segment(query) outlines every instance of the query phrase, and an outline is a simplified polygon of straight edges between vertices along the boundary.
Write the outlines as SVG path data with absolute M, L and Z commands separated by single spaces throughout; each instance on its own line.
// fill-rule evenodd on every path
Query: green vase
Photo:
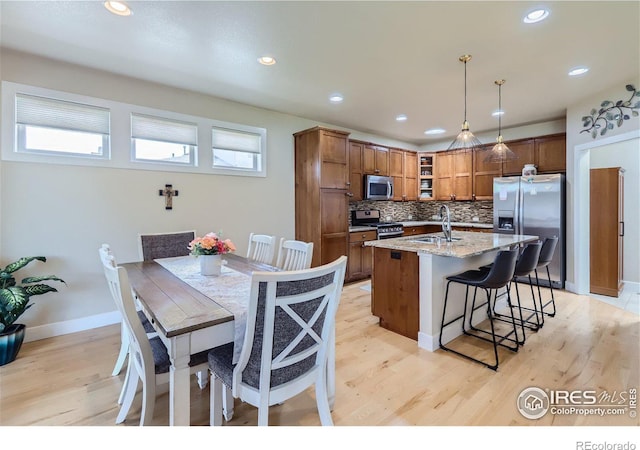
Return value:
M 20 349 L 24 339 L 26 326 L 23 324 L 13 324 L 7 328 L 4 332 L 0 333 L 0 366 L 5 365 L 15 360 Z

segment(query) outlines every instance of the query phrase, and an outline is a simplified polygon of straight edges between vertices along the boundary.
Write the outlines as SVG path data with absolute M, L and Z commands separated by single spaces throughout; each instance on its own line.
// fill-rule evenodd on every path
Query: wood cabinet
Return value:
M 435 200 L 435 167 L 436 157 L 435 153 L 419 153 L 418 155 L 418 199 L 421 201 L 431 201 Z
M 418 185 L 417 172 L 417 153 L 398 149 L 391 149 L 389 152 L 389 175 L 393 180 L 394 186 L 393 201 L 413 201 L 417 200 Z
M 493 181 L 494 177 L 502 177 L 502 164 L 489 162 L 484 161 L 488 153 L 493 148 L 493 144 L 473 149 L 473 189 L 472 200 L 493 200 Z
M 384 176 L 389 176 L 389 150 L 388 148 L 372 144 L 365 144 L 363 150 L 363 170 L 365 174 L 370 174 Z
M 473 152 L 470 150 L 457 150 L 437 153 L 436 160 L 436 200 L 472 200 L 473 164 Z
M 624 211 L 623 207 L 624 171 L 621 167 L 591 169 L 590 174 L 590 292 L 603 295 L 618 297 L 622 289 L 623 267 Z
M 348 235 L 348 203 L 350 198 L 348 164 L 348 133 L 319 127 L 294 133 L 295 151 L 295 239 L 314 243 L 312 266 L 318 266 L 332 261 L 343 255 L 347 255 Z
M 535 164 L 538 173 L 561 173 L 566 171 L 566 133 L 559 133 L 561 134 L 550 135 L 514 141 L 506 142 L 509 148 L 518 156 L 517 160 L 502 163 L 503 176 L 520 175 L 525 164 Z
M 349 239 L 349 249 L 347 275 L 347 281 L 353 281 L 370 277 L 372 272 L 372 267 L 373 247 L 365 246 L 365 242 L 377 239 L 376 231 L 363 231 L 361 232 L 351 232 Z
M 362 156 L 364 147 L 364 144 L 356 141 L 349 141 L 349 167 L 350 175 L 349 179 L 350 201 L 359 201 L 363 200 L 364 194 L 363 184 L 364 180 L 364 176 Z
M 419 259 L 417 253 L 392 250 L 375 247 L 374 251 L 372 285 L 372 314 L 378 317 L 380 326 L 415 340 L 418 340 L 419 324 Z
M 566 134 L 562 133 L 563 134 L 553 135 L 535 138 L 535 144 L 536 164 L 538 173 L 554 173 L 566 171 Z
M 491 228 L 480 228 L 476 227 L 460 226 L 452 226 L 452 230 L 455 231 L 477 232 L 486 233 L 493 233 L 493 229 Z

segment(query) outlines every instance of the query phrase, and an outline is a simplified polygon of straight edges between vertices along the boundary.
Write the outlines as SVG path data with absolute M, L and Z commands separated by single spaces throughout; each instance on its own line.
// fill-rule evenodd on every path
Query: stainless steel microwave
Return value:
M 391 177 L 372 175 L 365 175 L 364 192 L 365 190 L 365 199 L 370 200 L 391 200 L 393 196 L 393 180 Z

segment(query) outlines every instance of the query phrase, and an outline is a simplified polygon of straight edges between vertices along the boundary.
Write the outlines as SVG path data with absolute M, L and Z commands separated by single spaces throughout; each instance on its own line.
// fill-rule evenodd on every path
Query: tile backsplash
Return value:
M 405 221 L 409 220 L 420 221 L 431 221 L 433 215 L 438 215 L 441 204 L 447 204 L 450 210 L 452 222 L 472 222 L 472 217 L 477 217 L 480 223 L 493 223 L 493 201 L 458 201 L 440 202 L 436 201 L 424 202 L 415 201 L 411 202 L 375 201 L 364 201 L 352 202 L 349 205 L 350 210 L 373 209 L 379 209 L 381 212 L 381 220 L 386 221 L 388 216 L 393 221 Z M 349 214 L 349 222 L 351 219 L 351 214 Z

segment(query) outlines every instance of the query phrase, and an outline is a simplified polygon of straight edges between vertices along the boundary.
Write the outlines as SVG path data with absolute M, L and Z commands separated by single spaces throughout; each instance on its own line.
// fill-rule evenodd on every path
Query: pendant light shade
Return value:
M 499 124 L 497 142 L 484 158 L 484 162 L 491 163 L 500 163 L 504 161 L 510 161 L 518 159 L 517 155 L 512 151 L 508 147 L 503 141 L 503 138 L 501 134 L 501 120 L 502 114 L 498 114 Z M 503 79 L 493 82 L 499 87 L 499 111 L 502 111 L 501 102 L 501 87 L 507 81 Z
M 464 81 L 464 119 L 461 131 L 450 145 L 447 150 L 464 149 L 471 149 L 482 144 L 473 134 L 469 129 L 469 124 L 467 120 L 467 95 L 466 66 L 467 62 L 471 60 L 471 55 L 462 55 L 458 60 L 464 63 L 465 70 Z

